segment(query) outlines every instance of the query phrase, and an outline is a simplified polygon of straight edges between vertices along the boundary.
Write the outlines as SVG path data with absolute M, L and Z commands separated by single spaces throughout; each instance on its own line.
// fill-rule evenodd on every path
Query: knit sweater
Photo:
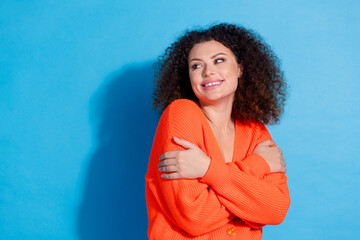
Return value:
M 284 219 L 290 204 L 290 199 L 286 176 L 282 173 L 270 173 L 270 169 L 266 161 L 260 155 L 252 153 L 257 144 L 267 139 L 271 140 L 271 136 L 264 125 L 257 123 L 242 124 L 236 120 L 235 125 L 235 135 L 234 150 L 232 162 L 226 163 L 210 126 L 204 114 L 197 104 L 189 100 L 181 99 L 173 102 L 167 107 L 160 118 L 154 139 L 146 177 L 146 194 L 149 225 L 148 230 L 148 237 L 152 240 L 164 239 L 169 240 L 198 239 L 244 239 L 261 239 L 263 226 L 269 224 L 280 224 Z M 207 155 L 211 158 L 211 162 L 205 175 L 199 179 L 185 179 L 167 180 L 160 177 L 162 173 L 158 171 L 159 156 L 168 151 L 183 150 L 185 149 L 173 142 L 173 137 L 184 139 L 196 145 Z

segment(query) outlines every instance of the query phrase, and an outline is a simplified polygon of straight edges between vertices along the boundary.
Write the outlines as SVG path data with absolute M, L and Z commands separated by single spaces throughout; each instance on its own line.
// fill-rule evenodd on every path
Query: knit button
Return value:
M 227 233 L 227 234 L 231 236 L 235 236 L 236 234 L 236 228 L 234 226 L 230 226 L 229 228 L 228 226 Z

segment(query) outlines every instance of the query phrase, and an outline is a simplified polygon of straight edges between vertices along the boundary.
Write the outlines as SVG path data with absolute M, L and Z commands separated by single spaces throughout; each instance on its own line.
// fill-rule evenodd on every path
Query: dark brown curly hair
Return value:
M 207 28 L 199 28 L 194 30 L 188 31 L 175 42 L 168 47 L 163 55 L 159 56 L 155 77 L 156 85 L 153 97 L 154 97 L 153 106 L 162 112 L 170 103 L 177 99 L 183 98 L 192 100 L 199 103 L 191 87 L 188 70 L 188 55 L 193 46 L 198 43 L 206 42 L 212 40 L 218 41 L 231 50 L 234 54 L 238 63 L 242 65 L 242 75 L 238 83 L 238 87 L 235 94 L 232 113 L 232 117 L 242 122 L 260 122 L 264 124 L 273 124 L 278 123 L 280 116 L 283 112 L 286 94 L 286 84 L 284 80 L 283 72 L 280 69 L 279 61 L 270 48 L 257 33 L 240 26 L 225 23 L 211 26 Z

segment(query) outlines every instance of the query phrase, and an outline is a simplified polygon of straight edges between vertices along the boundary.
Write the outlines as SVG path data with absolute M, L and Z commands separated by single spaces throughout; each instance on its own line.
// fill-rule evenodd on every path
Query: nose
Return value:
M 209 77 L 215 73 L 214 70 L 214 69 L 211 65 L 207 64 L 205 65 L 204 65 L 202 74 L 204 78 L 205 77 Z

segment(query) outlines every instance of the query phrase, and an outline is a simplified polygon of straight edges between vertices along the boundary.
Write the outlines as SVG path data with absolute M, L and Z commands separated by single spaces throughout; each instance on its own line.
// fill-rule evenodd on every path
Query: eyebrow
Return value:
M 212 56 L 211 59 L 212 59 L 220 55 L 225 55 L 227 54 L 221 52 L 219 53 L 218 53 Z M 200 61 L 202 60 L 198 58 L 194 58 L 190 60 L 190 62 L 193 61 Z

